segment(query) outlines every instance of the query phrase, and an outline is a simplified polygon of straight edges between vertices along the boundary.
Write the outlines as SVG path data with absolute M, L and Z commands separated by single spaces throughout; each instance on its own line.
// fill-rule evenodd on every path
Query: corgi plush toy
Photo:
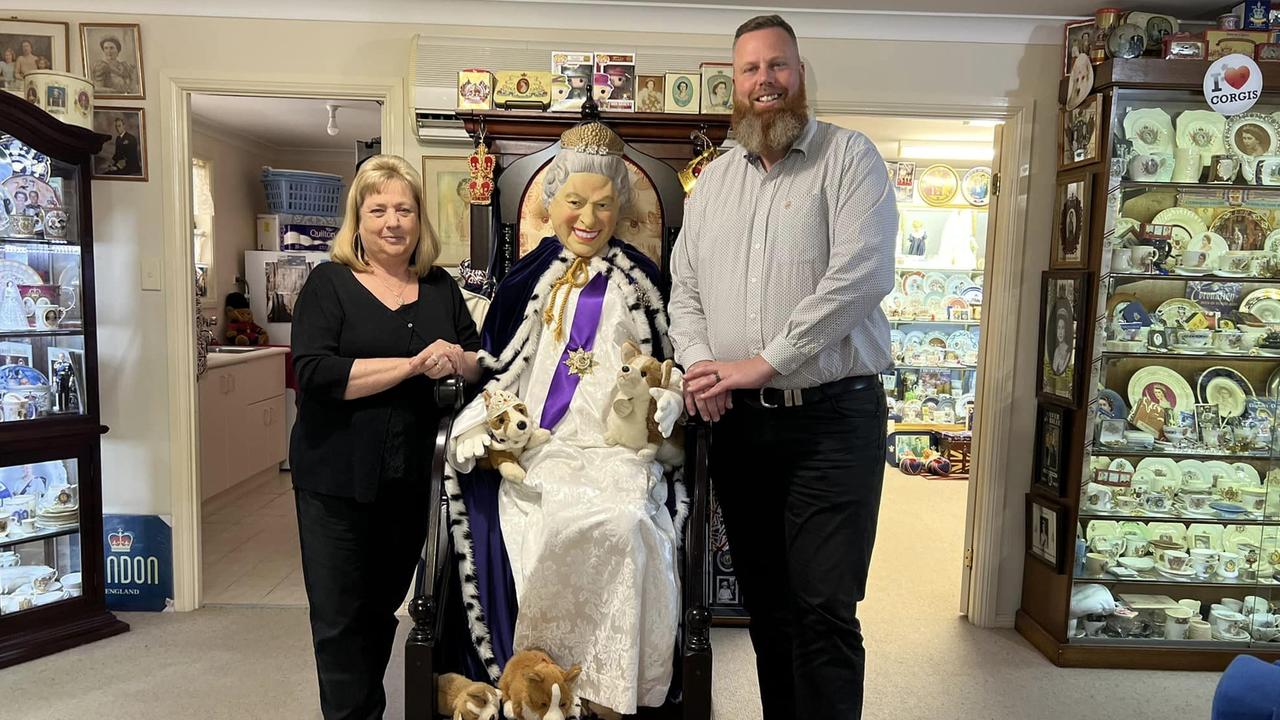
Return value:
M 499 682 L 499 690 L 502 696 L 504 713 L 507 720 L 565 720 L 571 716 L 575 707 L 574 685 L 581 671 L 577 664 L 565 671 L 546 653 L 536 648 L 517 652 L 505 666 Z
M 525 479 L 525 471 L 518 461 L 525 451 L 546 443 L 550 438 L 550 431 L 537 426 L 530 416 L 526 405 L 514 394 L 504 391 L 491 392 L 486 390 L 484 394 L 487 419 L 487 431 L 491 439 L 487 457 L 488 466 L 497 470 L 505 480 L 518 483 Z
M 637 451 L 646 459 L 653 458 L 661 447 L 664 465 L 683 458 L 683 453 L 671 443 L 681 435 L 675 432 L 670 439 L 664 438 L 654 413 L 655 396 L 651 391 L 657 389 L 673 389 L 673 361 L 661 362 L 643 353 L 632 341 L 622 344 L 622 364 L 617 377 L 615 390 L 606 419 L 605 443 L 609 445 L 621 445 Z
M 472 681 L 462 675 L 450 673 L 440 676 L 437 685 L 437 712 L 454 720 L 498 720 L 501 716 L 500 691 L 484 683 Z

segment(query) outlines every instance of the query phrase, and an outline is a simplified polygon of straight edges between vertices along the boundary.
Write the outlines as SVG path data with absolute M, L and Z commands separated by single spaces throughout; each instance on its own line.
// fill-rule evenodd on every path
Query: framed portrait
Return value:
M 661 75 L 639 75 L 637 78 L 636 111 L 644 113 L 663 113 L 665 105 L 665 77 Z
M 703 114 L 732 114 L 733 108 L 734 83 L 732 73 L 732 66 L 727 64 L 708 64 L 701 66 L 702 94 L 702 104 L 701 109 Z
M 1050 269 L 1071 269 L 1087 267 L 1090 235 L 1090 193 L 1092 188 L 1091 175 L 1081 173 L 1058 178 L 1050 260 Z
M 0 60 L 13 66 L 13 72 L 0 72 L 0 89 L 20 93 L 25 90 L 24 78 L 27 73 L 43 69 L 65 72 L 68 70 L 69 24 L 64 22 L 15 19 L 0 20 Z
M 1095 22 L 1090 20 L 1065 24 L 1064 30 L 1064 61 L 1062 75 L 1066 76 L 1070 73 L 1070 69 L 1075 57 L 1082 54 L 1087 56 L 1095 34 Z
M 701 76 L 696 73 L 666 73 L 664 80 L 664 108 L 666 113 L 679 113 L 696 114 L 700 112 L 701 92 Z
M 1065 475 L 1066 461 L 1070 451 L 1071 412 L 1066 409 L 1052 405 L 1040 405 L 1037 422 L 1035 463 L 1033 467 L 1033 486 L 1044 490 L 1053 496 L 1060 497 L 1065 494 Z
M 1094 94 L 1088 98 L 1077 108 L 1068 110 L 1064 109 L 1061 113 L 1061 125 L 1060 142 L 1061 150 L 1060 169 L 1067 169 L 1095 162 L 1100 159 L 1099 144 L 1101 117 L 1101 94 Z
M 1066 531 L 1066 512 L 1062 506 L 1052 503 L 1029 493 L 1026 500 L 1027 506 L 1027 547 L 1030 554 L 1058 572 L 1063 572 L 1068 547 L 1074 543 L 1067 542 Z
M 471 177 L 467 156 L 422 156 L 423 201 L 426 205 L 427 214 L 440 242 L 440 255 L 436 263 L 444 267 L 455 267 L 464 259 L 470 257 L 471 207 L 468 186 Z
M 1231 117 L 1227 120 L 1224 134 L 1227 152 L 1238 158 L 1251 169 L 1255 161 L 1262 156 L 1280 154 L 1280 122 L 1271 116 L 1258 113 L 1245 113 Z
M 94 86 L 96 99 L 144 99 L 145 95 L 142 50 L 139 25 L 115 23 L 81 23 L 80 28 L 84 74 Z
M 95 108 L 93 116 L 93 130 L 112 137 L 95 157 L 93 163 L 93 179 L 112 180 L 144 181 L 148 180 L 147 165 L 147 142 L 145 126 L 145 111 L 141 108 L 112 107 L 108 108 Z
M 1087 374 L 1087 368 L 1082 367 L 1086 328 L 1092 327 L 1085 303 L 1089 273 L 1081 271 L 1045 271 L 1042 275 L 1041 326 L 1038 346 L 1042 349 L 1039 367 L 1038 393 L 1041 400 L 1071 408 L 1079 407 L 1079 393 L 1082 377 Z

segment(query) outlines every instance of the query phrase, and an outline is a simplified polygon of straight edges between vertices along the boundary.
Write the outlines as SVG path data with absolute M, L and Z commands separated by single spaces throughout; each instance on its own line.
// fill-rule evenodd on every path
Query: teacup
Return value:
M 1155 247 L 1144 245 L 1139 245 L 1129 249 L 1130 255 L 1131 266 L 1134 272 L 1143 273 L 1149 273 L 1153 272 L 1153 264 L 1158 252 Z
M 1100 553 L 1087 553 L 1085 560 L 1085 564 L 1086 572 L 1091 575 L 1102 575 L 1110 568 L 1111 560 L 1108 556 Z
M 1245 605 L 1244 601 L 1234 598 L 1221 598 L 1219 605 L 1232 612 L 1243 613 Z
M 1187 346 L 1198 348 L 1204 348 L 1210 346 L 1213 338 L 1213 331 L 1205 330 L 1193 330 L 1181 332 L 1180 341 Z
M 0 417 L 5 422 L 26 420 L 35 415 L 31 413 L 32 405 L 31 401 L 21 395 L 14 393 L 5 393 L 0 401 Z
M 1252 252 L 1238 251 L 1229 251 L 1223 255 L 1220 261 L 1220 272 L 1235 274 L 1247 274 L 1250 270 L 1253 264 L 1254 256 Z
M 56 572 L 49 572 L 31 579 L 32 590 L 38 594 L 48 592 L 50 588 L 56 580 L 57 576 Z
M 1235 634 L 1248 624 L 1247 618 L 1243 615 L 1237 612 L 1227 611 L 1215 611 L 1210 617 L 1210 623 L 1212 624 L 1214 633 L 1220 636 L 1230 636 Z
M 1165 638 L 1171 640 L 1180 640 L 1186 637 L 1193 614 L 1192 611 L 1184 607 L 1178 607 L 1165 609 Z
M 39 218 L 33 215 L 18 214 L 14 215 L 9 215 L 9 236 L 16 238 L 34 238 L 39 224 Z
M 1120 330 L 1118 339 L 1129 342 L 1141 340 L 1143 327 L 1142 322 L 1120 322 L 1117 327 Z
M 1089 509 L 1096 510 L 1110 510 L 1112 506 L 1113 495 L 1110 489 L 1102 485 L 1095 483 L 1090 483 L 1086 488 L 1085 502 Z
M 1168 550 L 1163 553 L 1163 564 L 1171 570 L 1175 572 L 1182 572 L 1189 562 L 1189 555 L 1179 550 Z
M 1125 535 L 1126 553 L 1129 557 L 1144 558 L 1150 555 L 1150 544 L 1146 537 L 1138 534 Z
M 1260 596 L 1246 596 L 1242 604 L 1242 613 L 1248 615 L 1269 614 L 1271 607 L 1268 599 Z
M 1208 269 L 1209 256 L 1206 252 L 1199 250 L 1187 249 L 1182 252 L 1179 264 L 1180 267 L 1193 270 L 1200 269 Z
M 7 551 L 3 552 L 0 552 L 0 568 L 11 567 L 19 566 L 21 559 L 17 552 L 11 551 Z
M 1213 155 L 1210 164 L 1210 172 L 1209 183 L 1233 183 L 1240 170 L 1240 163 L 1239 159 L 1231 155 L 1221 154 L 1223 155 Z
M 1115 506 L 1122 512 L 1130 514 L 1141 506 L 1140 499 L 1132 495 L 1125 495 L 1114 498 Z
M 0 516 L 0 538 L 8 536 L 11 520 L 11 516 Z
M 1213 344 L 1217 349 L 1233 352 L 1238 352 L 1243 349 L 1244 341 L 1244 334 L 1238 330 L 1217 330 L 1213 337 Z
M 1244 487 L 1240 489 L 1241 499 L 1241 503 L 1252 512 L 1260 514 L 1264 513 L 1267 507 L 1268 493 L 1267 488 L 1261 487 Z
M 1130 158 L 1128 165 L 1129 176 L 1132 180 L 1142 182 L 1151 182 L 1160 180 L 1164 175 L 1173 173 L 1174 158 L 1172 154 L 1162 153 L 1137 153 Z
M 1167 496 L 1162 493 L 1152 493 L 1145 496 L 1143 500 L 1144 507 L 1150 512 L 1155 512 L 1160 513 L 1167 512 L 1169 507 L 1169 500 Z
M 36 532 L 35 519 L 34 517 L 27 517 L 20 521 L 19 526 L 20 530 L 25 534 L 32 534 Z
M 1239 576 L 1241 557 L 1238 553 L 1224 552 L 1219 554 L 1218 574 L 1225 579 L 1234 579 Z
M 1164 425 L 1163 432 L 1166 439 L 1176 444 L 1186 440 L 1190 433 L 1190 429 L 1182 426 Z
M 1107 624 L 1105 620 L 1088 619 L 1095 616 L 1090 616 L 1083 621 L 1086 637 L 1097 637 L 1101 636 L 1103 630 Z
M 67 236 L 68 217 L 65 211 L 58 209 L 46 209 L 44 216 L 44 234 L 47 239 L 65 239 Z
M 1182 497 L 1186 505 L 1187 510 L 1194 513 L 1208 513 L 1210 510 L 1209 505 L 1213 500 L 1213 496 L 1209 494 L 1197 493 L 1184 495 Z

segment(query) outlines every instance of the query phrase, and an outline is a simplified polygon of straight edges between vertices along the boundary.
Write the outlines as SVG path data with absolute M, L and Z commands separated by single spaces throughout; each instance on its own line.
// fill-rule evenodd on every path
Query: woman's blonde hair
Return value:
M 365 199 L 371 194 L 382 191 L 389 182 L 398 181 L 405 183 L 410 189 L 418 210 L 419 236 L 408 268 L 420 277 L 428 273 L 439 254 L 439 242 L 426 213 L 420 174 L 407 162 L 398 156 L 378 155 L 370 158 L 361 165 L 348 192 L 342 224 L 336 236 L 331 254 L 332 260 L 362 273 L 371 270 L 359 235 L 360 209 Z

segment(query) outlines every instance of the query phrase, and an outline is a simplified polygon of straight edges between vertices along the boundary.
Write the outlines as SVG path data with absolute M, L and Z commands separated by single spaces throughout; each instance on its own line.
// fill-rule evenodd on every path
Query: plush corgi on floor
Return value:
M 446 715 L 453 720 L 498 720 L 500 716 L 501 697 L 498 690 L 484 683 L 472 681 L 462 675 L 450 673 L 440 676 L 437 685 L 437 710 L 439 714 Z
M 565 720 L 573 714 L 575 701 L 573 686 L 582 670 L 577 664 L 565 671 L 546 653 L 540 650 L 531 649 L 517 652 L 506 665 L 499 682 L 499 688 L 504 702 L 503 709 L 507 720 Z

